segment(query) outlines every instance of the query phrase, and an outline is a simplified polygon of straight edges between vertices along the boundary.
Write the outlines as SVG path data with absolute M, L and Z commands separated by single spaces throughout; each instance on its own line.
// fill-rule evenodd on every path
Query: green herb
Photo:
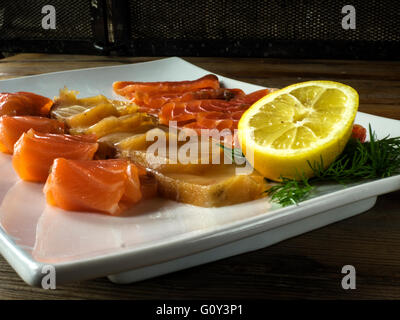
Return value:
M 315 187 L 309 184 L 309 180 L 303 176 L 300 180 L 291 179 L 283 177 L 282 182 L 278 184 L 273 186 L 269 189 L 267 191 L 273 201 L 275 201 L 284 206 L 295 204 L 307 198 L 311 193 Z
M 314 174 L 313 178 L 305 178 L 304 175 L 300 175 L 300 179 L 294 179 L 281 177 L 282 181 L 266 191 L 271 197 L 272 201 L 276 202 L 283 206 L 294 204 L 306 199 L 311 193 L 315 186 L 315 183 L 324 182 L 337 182 L 343 184 L 361 181 L 367 179 L 374 179 L 388 177 L 400 173 L 400 137 L 389 138 L 388 136 L 378 141 L 375 134 L 369 125 L 370 141 L 363 143 L 355 139 L 350 139 L 341 155 L 331 164 L 325 169 L 322 157 L 319 163 L 308 163 Z
M 245 159 L 245 157 L 240 148 L 230 148 L 222 144 L 218 144 L 220 148 L 222 148 L 224 152 L 224 154 L 232 159 L 232 162 L 236 162 L 236 160 L 244 161 Z

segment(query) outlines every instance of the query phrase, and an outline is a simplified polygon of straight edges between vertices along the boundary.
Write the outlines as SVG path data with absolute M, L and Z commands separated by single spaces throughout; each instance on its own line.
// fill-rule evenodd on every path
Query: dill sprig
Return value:
M 245 160 L 245 157 L 241 149 L 239 148 L 230 148 L 222 144 L 218 144 L 220 148 L 222 148 L 224 152 L 225 155 L 232 159 L 233 164 L 234 163 L 238 160 Z
M 400 137 L 390 138 L 388 136 L 380 140 L 377 139 L 375 134 L 369 125 L 370 138 L 369 142 L 362 143 L 356 139 L 351 139 L 346 146 L 343 153 L 330 165 L 325 170 L 322 158 L 319 163 L 314 164 L 308 163 L 312 169 L 315 177 L 312 179 L 315 181 L 320 181 L 333 180 L 340 183 L 346 183 L 356 180 L 382 178 L 390 176 L 400 172 Z
M 306 199 L 311 193 L 315 187 L 309 184 L 309 179 L 303 176 L 300 180 L 292 179 L 283 177 L 280 183 L 269 188 L 267 192 L 271 197 L 272 200 L 279 203 L 280 205 L 285 206 L 296 204 L 301 201 Z
M 356 139 L 350 139 L 343 152 L 326 168 L 321 157 L 320 161 L 312 164 L 309 161 L 308 164 L 313 171 L 313 178 L 306 178 L 302 175 L 296 179 L 281 177 L 281 181 L 266 191 L 271 197 L 272 201 L 276 202 L 283 206 L 294 204 L 304 200 L 309 197 L 314 188 L 316 183 L 325 182 L 335 182 L 343 184 L 370 179 L 384 178 L 400 173 L 400 137 L 391 138 L 387 136 L 379 141 L 369 124 L 370 141 L 362 143 Z

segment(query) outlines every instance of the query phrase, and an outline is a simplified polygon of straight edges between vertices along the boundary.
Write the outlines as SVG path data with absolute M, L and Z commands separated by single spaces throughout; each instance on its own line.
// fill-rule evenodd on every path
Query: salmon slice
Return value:
M 367 133 L 367 129 L 362 126 L 358 124 L 354 124 L 352 130 L 352 138 L 357 139 L 362 143 L 364 143 L 366 139 Z
M 38 132 L 47 133 L 64 133 L 64 124 L 56 120 L 43 117 L 33 116 L 2 116 L 0 119 L 0 151 L 7 153 L 12 154 L 14 149 L 14 145 L 23 133 L 28 131 L 29 129 L 33 129 Z
M 194 100 L 186 102 L 170 102 L 164 105 L 161 109 L 158 116 L 160 123 L 168 125 L 169 121 L 176 121 L 180 125 L 186 123 L 190 120 L 195 120 L 198 114 L 202 113 L 211 112 L 216 112 L 225 113 L 228 118 L 229 114 L 240 110 L 246 110 L 248 105 L 243 105 L 242 103 L 238 102 L 219 100 Z
M 148 93 L 146 94 L 158 93 L 156 94 L 167 93 L 169 94 L 174 93 L 180 93 L 194 91 L 207 88 L 216 89 L 220 87 L 219 80 L 215 75 L 210 74 L 200 78 L 196 80 L 190 81 L 176 81 L 154 82 L 143 82 L 121 81 L 114 82 L 113 85 L 114 92 L 128 99 L 134 99 L 137 92 Z
M 173 93 L 151 93 L 139 91 L 135 93 L 135 103 L 142 103 L 157 108 L 161 107 L 165 103 L 171 101 L 185 101 L 207 99 L 222 99 L 228 101 L 232 99 L 246 94 L 240 89 L 231 89 L 221 88 L 213 89 L 208 88 L 195 91 Z
M 139 178 L 138 168 L 127 160 L 117 159 L 83 161 L 85 160 L 70 160 L 62 158 L 58 158 L 54 162 L 49 176 L 44 187 L 44 191 L 47 203 L 61 208 L 66 210 L 77 211 L 86 211 L 107 213 L 111 215 L 120 215 L 122 211 L 132 204 L 139 202 L 142 197 Z
M 135 103 L 139 105 L 139 111 L 148 113 L 156 115 L 163 105 L 169 102 L 185 102 L 193 100 L 218 99 L 228 101 L 232 99 L 240 97 L 245 95 L 241 89 L 234 89 L 218 88 L 216 89 L 203 89 L 196 91 L 180 93 L 160 94 L 150 94 L 142 92 L 137 92 L 134 99 Z
M 190 128 L 194 130 L 199 134 L 204 134 L 208 135 L 211 134 L 206 131 L 208 130 L 212 130 L 216 129 L 220 132 L 224 130 L 228 130 L 232 133 L 237 127 L 239 119 L 235 119 L 239 113 L 241 116 L 242 112 L 233 113 L 228 115 L 222 112 L 205 112 L 203 113 L 198 113 L 196 116 L 196 121 L 183 125 L 184 128 Z M 222 134 L 221 139 L 222 139 L 226 136 Z
M 182 125 L 195 120 L 197 111 L 194 112 L 190 112 L 187 107 L 189 104 L 189 102 L 169 102 L 164 105 L 159 112 L 158 117 L 160 123 L 168 126 L 170 121 L 176 121 L 178 125 Z
M 0 93 L 0 116 L 6 115 L 15 116 L 29 115 L 36 116 L 46 116 L 48 115 L 53 104 L 52 100 L 46 97 L 32 93 L 28 92 L 18 92 L 14 93 Z
M 161 124 L 168 125 L 170 121 L 176 121 L 179 126 L 185 125 L 187 127 L 209 129 L 222 128 L 221 130 L 226 128 L 233 130 L 237 128 L 237 121 L 222 121 L 225 120 L 239 120 L 242 114 L 255 102 L 270 92 L 268 89 L 262 89 L 247 95 L 242 95 L 229 101 L 212 99 L 204 100 L 195 100 L 184 102 L 167 102 L 161 109 L 158 116 Z M 188 123 L 193 122 L 201 120 L 203 121 L 196 125 Z M 212 113 L 207 117 L 206 113 Z
M 271 91 L 270 89 L 260 89 L 262 90 L 258 90 L 251 93 L 243 96 L 239 96 L 234 99 L 235 101 L 240 102 L 247 105 L 251 105 L 250 106 L 268 94 L 272 92 Z
M 74 136 L 63 134 L 40 133 L 30 129 L 27 133 L 23 133 L 19 140 L 14 144 L 14 154 L 12 160 L 13 167 L 21 179 L 28 181 L 39 182 L 45 182 L 49 173 L 51 167 L 53 163 L 54 159 L 62 157 L 69 159 L 84 160 L 91 160 L 98 148 L 95 135 L 78 135 Z
M 226 117 L 228 116 L 224 113 L 220 112 L 209 112 L 205 113 L 201 113 L 197 115 L 196 121 L 199 126 L 203 128 L 210 129 L 216 129 L 219 131 L 223 131 L 221 130 L 227 129 L 231 131 L 234 129 L 235 121 L 230 117 Z
M 176 121 L 178 126 L 182 126 L 197 120 L 199 114 L 212 113 L 217 113 L 221 114 L 222 118 L 230 118 L 229 114 L 236 111 L 241 110 L 246 110 L 248 106 L 244 106 L 241 104 L 234 104 L 226 101 L 220 100 L 194 100 L 186 102 L 170 102 L 164 105 L 160 111 L 158 117 L 161 124 L 169 125 L 169 121 Z

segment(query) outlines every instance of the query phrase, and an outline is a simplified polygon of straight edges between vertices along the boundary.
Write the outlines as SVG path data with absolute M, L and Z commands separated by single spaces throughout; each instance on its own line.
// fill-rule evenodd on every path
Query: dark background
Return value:
M 400 1 L 368 1 L 356 0 L 346 1 L 288 0 L 284 1 L 270 0 L 256 0 L 252 1 L 232 0 L 207 1 L 203 0 L 150 0 L 146 1 L 128 0 L 50 0 L 23 1 L 19 0 L 0 0 L 0 52 L 34 52 L 137 56 L 210 56 L 243 57 L 365 59 L 380 60 L 398 60 L 400 55 Z M 40 12 L 45 4 L 52 4 L 56 10 L 56 30 L 44 30 L 41 25 L 42 18 L 46 15 Z M 349 4 L 356 8 L 356 30 L 343 30 L 341 23 L 343 18 L 342 7 Z

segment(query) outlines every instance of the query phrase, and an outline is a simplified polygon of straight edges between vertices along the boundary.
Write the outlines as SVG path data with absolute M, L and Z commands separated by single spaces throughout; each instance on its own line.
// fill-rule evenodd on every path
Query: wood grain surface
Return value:
M 55 290 L 46 290 L 27 286 L 0 255 L 0 299 L 161 299 L 266 298 L 289 299 L 297 298 L 310 299 L 400 299 L 400 190 L 379 197 L 375 207 L 360 215 L 296 237 L 267 248 L 152 279 L 129 285 L 116 285 L 103 278 L 78 282 L 60 286 Z M 339 81 L 353 86 L 360 94 L 360 111 L 400 120 L 400 62 L 376 61 L 302 60 L 212 58 L 184 58 L 190 62 L 212 72 L 232 78 L 269 87 L 280 87 L 300 81 L 323 79 Z M 0 60 L 0 79 L 4 79 L 57 71 L 149 61 L 157 58 L 138 57 L 132 58 L 71 55 L 20 54 Z M 345 290 L 341 289 L 342 266 L 351 264 L 357 269 L 357 286 L 355 290 Z

